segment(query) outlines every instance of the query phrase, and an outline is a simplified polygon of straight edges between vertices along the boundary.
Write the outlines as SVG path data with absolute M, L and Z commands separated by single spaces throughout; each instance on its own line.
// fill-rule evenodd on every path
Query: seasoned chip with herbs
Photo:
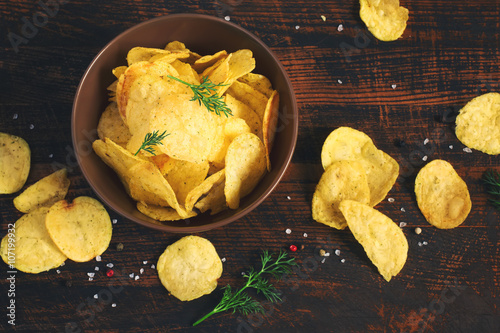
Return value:
M 409 10 L 399 5 L 399 0 L 360 0 L 360 16 L 370 32 L 378 39 L 384 41 L 393 41 L 401 37 L 406 27 Z

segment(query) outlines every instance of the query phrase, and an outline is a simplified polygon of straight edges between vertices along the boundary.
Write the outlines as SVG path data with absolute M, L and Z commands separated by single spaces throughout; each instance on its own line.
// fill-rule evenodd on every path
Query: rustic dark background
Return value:
M 278 284 L 285 298 L 281 305 L 267 306 L 265 316 L 244 316 L 228 313 L 214 316 L 194 329 L 190 325 L 219 302 L 221 289 L 200 299 L 184 303 L 167 294 L 151 266 L 167 246 L 182 235 L 155 232 L 135 224 L 110 211 L 111 218 L 117 219 L 110 248 L 103 254 L 101 262 L 75 263 L 68 261 L 61 269 L 35 275 L 17 273 L 15 282 L 16 326 L 8 325 L 8 266 L 0 263 L 0 331 L 39 332 L 406 332 L 500 332 L 500 239 L 499 212 L 490 206 L 480 176 L 488 169 L 500 170 L 500 158 L 478 152 L 466 153 L 454 134 L 453 114 L 472 98 L 488 91 L 500 91 L 500 4 L 499 0 L 458 1 L 434 0 L 402 2 L 410 11 L 408 26 L 401 40 L 388 43 L 377 41 L 366 29 L 358 14 L 358 1 L 239 0 L 165 1 L 62 1 L 56 13 L 43 22 L 42 3 L 35 0 L 10 1 L 0 0 L 0 131 L 22 136 L 32 148 L 32 167 L 27 186 L 51 172 L 54 166 L 67 166 L 71 182 L 69 199 L 82 195 L 95 196 L 73 159 L 70 128 L 72 102 L 79 80 L 92 59 L 105 44 L 125 29 L 151 18 L 176 13 L 197 13 L 224 17 L 257 35 L 276 53 L 290 76 L 297 96 L 300 115 L 299 136 L 295 153 L 287 174 L 269 198 L 247 216 L 223 228 L 199 234 L 211 240 L 225 261 L 220 285 L 241 286 L 241 272 L 258 261 L 260 249 L 277 251 L 293 244 L 305 247 L 292 254 L 301 266 L 289 279 Z M 383 202 L 376 207 L 397 222 L 408 222 L 403 229 L 409 243 L 409 258 L 401 273 L 389 283 L 384 281 L 349 231 L 334 230 L 312 221 L 310 203 L 321 173 L 320 152 L 325 137 L 338 126 L 352 126 L 370 135 L 378 146 L 399 161 L 402 173 L 388 196 L 396 200 Z M 424 163 L 423 156 L 431 160 L 439 158 L 450 161 L 468 184 L 474 207 L 464 224 L 454 230 L 439 230 L 429 225 L 418 210 L 412 189 L 415 175 Z M 7 225 L 22 216 L 12 205 L 13 194 L 0 196 L 1 235 L 6 235 Z M 23 31 L 24 20 L 42 20 L 38 31 Z M 16 51 L 9 39 L 9 33 L 28 36 Z M 333 253 L 322 264 L 317 257 L 320 247 Z M 114 263 L 115 276 L 109 279 L 104 273 L 107 263 Z M 88 281 L 87 273 L 99 266 L 93 281 Z M 137 274 L 144 268 L 139 280 L 129 279 L 129 273 Z M 422 227 L 423 233 L 416 236 L 414 227 Z M 123 251 L 116 251 L 116 244 L 123 243 Z

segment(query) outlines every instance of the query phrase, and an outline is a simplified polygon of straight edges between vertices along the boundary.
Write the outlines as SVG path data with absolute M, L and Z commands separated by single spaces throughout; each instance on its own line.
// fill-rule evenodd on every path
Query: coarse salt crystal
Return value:
M 93 272 L 88 272 L 87 275 L 91 278 L 93 278 L 95 275 L 95 273 Z
M 388 197 L 388 202 L 392 202 L 391 203 L 395 201 L 395 199 L 391 197 L 389 199 Z
M 428 157 L 426 154 L 425 156 L 423 156 L 422 160 L 425 161 L 427 161 Z
M 221 262 L 226 262 L 226 258 L 224 257 L 225 258 L 221 258 Z
M 151 269 L 155 269 L 155 265 L 153 263 L 151 266 Z
M 453 149 L 455 147 L 453 145 L 449 145 L 449 149 Z
M 94 294 L 93 298 L 96 299 L 98 299 L 98 294 Z
M 148 263 L 148 261 L 143 261 L 143 265 L 149 264 Z
M 96 266 L 95 269 L 95 271 L 99 271 L 99 267 Z
M 56 270 L 56 273 L 59 274 L 62 272 L 60 270 Z
M 407 226 L 407 223 L 405 222 L 400 222 L 399 225 L 401 228 Z
M 65 262 L 64 262 L 59 266 L 62 267 L 65 265 Z
M 336 249 L 335 251 L 335 255 L 339 256 L 341 252 L 339 249 Z
M 345 259 L 344 258 L 340 260 L 341 263 L 345 263 Z
M 404 207 L 402 207 L 399 209 L 403 212 L 407 212 L 406 211 Z
M 34 124 L 30 124 L 29 128 L 32 129 L 34 129 L 35 125 L 34 127 Z
M 322 20 L 325 21 L 326 21 L 326 17 L 323 15 L 321 15 Z
M 422 244 L 424 245 L 428 245 L 428 242 L 427 241 L 423 241 Z
M 116 303 L 112 303 L 111 305 L 113 308 L 116 307 Z
M 140 270 L 140 274 L 143 274 L 144 272 L 144 268 L 141 268 Z
M 54 155 L 53 154 L 49 154 L 48 156 L 49 158 L 53 158 Z
M 309 234 L 305 233 L 304 232 L 303 237 L 308 237 L 308 235 Z
M 464 150 L 463 151 L 467 153 L 472 153 L 472 150 L 470 148 L 466 147 L 462 149 Z
M 338 28 L 336 29 L 340 32 L 344 30 L 343 24 L 339 24 Z
M 223 18 L 227 21 L 230 21 L 230 16 L 226 16 Z
M 341 84 L 342 84 L 342 80 L 338 79 L 338 83 Z
M 97 255 L 95 259 L 98 263 L 99 262 L 101 261 L 101 256 L 99 255 Z
M 285 197 L 289 200 L 291 200 L 291 197 L 289 196 Z
M 18 113 L 14 114 L 12 119 L 16 120 L 17 118 L 18 120 L 18 114 L 16 114 Z
M 423 143 L 425 145 L 430 141 L 428 140 L 430 139 L 426 138 Z
M 297 30 L 301 27 L 298 25 L 296 25 L 295 28 Z
M 113 219 L 112 222 L 114 224 L 116 224 L 118 222 L 117 219 Z
M 395 84 L 393 84 L 391 85 L 392 89 L 394 89 L 398 86 Z
M 324 255 L 324 257 L 329 257 L 330 255 L 330 253 L 329 252 L 325 252 Z
M 115 267 L 114 266 L 114 264 L 110 263 L 109 262 L 106 266 L 109 268 Z
M 89 276 L 88 281 L 93 281 L 93 279 L 94 278 L 90 277 Z
M 418 242 L 418 246 L 422 247 L 421 246 L 423 245 L 422 242 Z
M 321 261 L 321 263 L 324 263 L 326 260 L 326 258 L 323 258 Z
M 136 275 L 135 278 L 136 282 L 139 278 L 139 275 Z
M 130 279 L 131 278 L 134 278 L 135 274 L 133 273 L 129 274 Z
M 291 234 L 292 230 L 288 228 L 285 230 L 286 234 Z

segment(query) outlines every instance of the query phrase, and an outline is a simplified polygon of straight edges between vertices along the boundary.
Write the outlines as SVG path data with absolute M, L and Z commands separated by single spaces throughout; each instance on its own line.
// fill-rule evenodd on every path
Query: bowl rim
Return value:
M 251 32 L 236 24 L 217 17 L 203 14 L 193 13 L 178 13 L 165 15 L 144 21 L 130 27 L 117 35 L 102 48 L 93 59 L 85 70 L 80 80 L 73 100 L 71 122 L 71 129 L 72 143 L 78 165 L 83 175 L 93 192 L 111 209 L 117 214 L 143 226 L 165 232 L 178 233 L 190 233 L 203 232 L 224 226 L 237 220 L 248 214 L 257 207 L 272 193 L 283 177 L 289 166 L 295 150 L 298 136 L 298 107 L 296 98 L 292 83 L 285 69 L 278 58 L 270 48 L 255 35 Z M 93 68 L 109 47 L 132 32 L 160 21 L 175 19 L 176 18 L 194 18 L 217 22 L 228 26 L 232 29 L 237 30 L 247 36 L 262 47 L 273 59 L 283 76 L 289 90 L 289 94 L 292 108 L 291 113 L 294 115 L 292 123 L 292 143 L 289 147 L 284 162 L 277 175 L 263 193 L 254 201 L 250 205 L 230 216 L 221 220 L 205 224 L 194 226 L 188 226 L 184 225 L 180 226 L 164 225 L 157 224 L 142 220 L 126 212 L 120 211 L 119 207 L 106 198 L 106 196 L 95 186 L 95 182 L 89 176 L 82 160 L 83 157 L 78 153 L 78 138 L 75 130 L 76 126 L 76 122 L 75 115 L 82 88 L 87 77 Z

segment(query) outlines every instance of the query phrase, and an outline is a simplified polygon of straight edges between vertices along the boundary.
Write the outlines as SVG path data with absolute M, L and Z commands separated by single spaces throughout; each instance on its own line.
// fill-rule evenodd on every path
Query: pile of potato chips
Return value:
M 109 245 L 112 234 L 112 228 L 109 216 L 105 208 L 95 199 L 88 197 L 77 197 L 71 204 L 64 200 L 70 185 L 66 169 L 61 169 L 45 177 L 28 187 L 13 200 L 14 206 L 24 215 L 13 224 L 8 227 L 10 231 L 2 240 L 0 244 L 0 254 L 4 262 L 23 272 L 36 274 L 60 266 L 67 258 L 79 262 L 88 261 L 103 253 Z M 13 193 L 21 189 L 25 184 L 30 167 L 30 151 L 28 146 L 22 138 L 0 133 L 0 160 L 2 164 L 0 168 L 0 175 L 8 174 L 11 179 L 7 181 L 2 175 L 0 185 L 3 193 Z
M 360 0 L 360 16 L 362 20 L 366 25 L 369 31 L 378 39 L 382 41 L 393 41 L 398 39 L 403 33 L 406 27 L 409 11 L 405 8 L 400 6 L 399 0 Z
M 235 209 L 239 207 L 240 199 L 251 192 L 266 172 L 271 168 L 269 156 L 273 143 L 278 116 L 279 96 L 266 77 L 252 72 L 255 67 L 252 51 L 245 49 L 230 53 L 223 50 L 212 55 L 201 56 L 191 51 L 183 43 L 175 41 L 170 43 L 163 49 L 137 47 L 130 50 L 127 56 L 128 65 L 115 68 L 113 72 L 117 79 L 110 87 L 111 102 L 102 115 L 98 125 L 99 139 L 93 142 L 94 151 L 117 173 L 127 192 L 137 203 L 138 210 L 155 220 L 164 221 L 188 218 L 207 211 L 215 214 L 227 208 Z M 193 99 L 193 92 L 191 87 L 167 76 L 172 76 L 192 85 L 198 85 L 206 78 L 217 86 L 216 94 L 222 97 L 231 111 L 233 116 L 218 115 Z M 147 134 L 156 132 L 169 134 L 154 146 L 153 154 L 139 149 Z
M 378 269 L 382 276 L 388 281 L 400 271 L 406 261 L 408 249 L 408 243 L 401 229 L 389 218 L 372 207 L 382 201 L 393 186 L 399 174 L 399 165 L 394 159 L 384 152 L 376 148 L 371 138 L 364 133 L 348 127 L 339 127 L 328 136 L 323 145 L 321 155 L 322 164 L 325 170 L 316 188 L 312 202 L 312 215 L 316 221 L 338 229 L 349 228 L 358 242 L 362 245 L 370 259 Z
M 222 262 L 216 251 L 212 243 L 206 239 L 198 236 L 186 236 L 168 246 L 164 252 L 160 257 L 157 264 L 157 269 L 160 280 L 166 289 L 174 296 L 182 301 L 189 301 L 210 293 L 217 287 L 217 281 L 220 277 L 223 271 Z

